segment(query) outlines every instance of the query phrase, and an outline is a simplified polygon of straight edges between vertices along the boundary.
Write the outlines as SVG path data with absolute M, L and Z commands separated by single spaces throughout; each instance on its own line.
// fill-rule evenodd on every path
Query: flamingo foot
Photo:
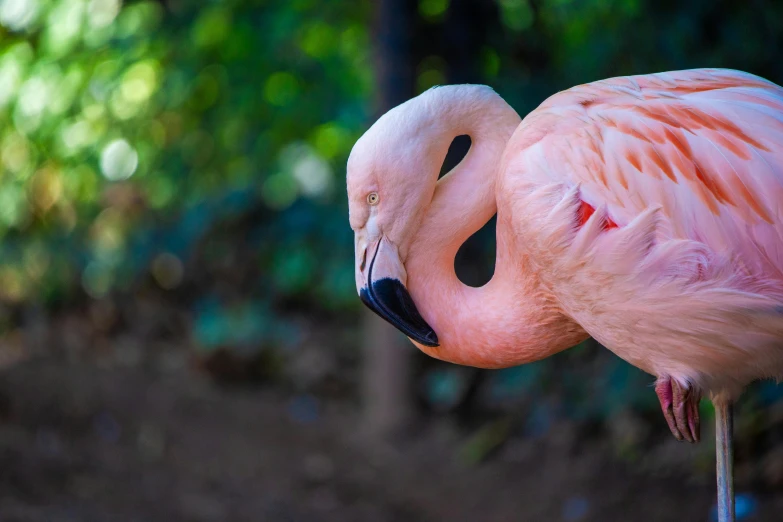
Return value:
M 658 379 L 655 389 L 665 418 L 670 429 L 675 438 L 680 441 L 684 440 L 692 443 L 700 441 L 699 403 L 702 395 L 691 387 L 683 387 L 677 381 L 666 376 Z

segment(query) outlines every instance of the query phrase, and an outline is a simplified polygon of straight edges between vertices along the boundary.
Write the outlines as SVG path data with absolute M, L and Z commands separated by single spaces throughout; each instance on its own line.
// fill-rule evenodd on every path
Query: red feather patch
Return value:
M 582 200 L 578 213 L 578 226 L 583 226 L 587 221 L 595 212 L 595 208 L 589 204 Z M 605 230 L 614 228 L 618 228 L 618 225 L 609 218 L 607 217 L 604 222 L 602 228 Z

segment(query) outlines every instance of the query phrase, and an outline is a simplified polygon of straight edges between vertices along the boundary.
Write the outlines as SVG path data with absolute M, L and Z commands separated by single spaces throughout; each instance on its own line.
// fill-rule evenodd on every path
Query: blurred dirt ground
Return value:
M 363 521 L 631 521 L 708 520 L 714 492 L 712 483 L 674 475 L 659 475 L 651 465 L 631 466 L 620 461 L 602 437 L 582 438 L 567 423 L 554 428 L 554 434 L 543 440 L 510 439 L 484 462 L 470 466 L 459 456 L 465 437 L 445 420 L 428 422 L 388 445 L 369 444 L 361 435 L 355 406 L 338 402 L 324 404 L 306 396 L 287 396 L 279 391 L 261 388 L 225 388 L 186 370 L 162 373 L 136 367 L 120 369 L 38 358 L 7 368 L 0 376 L 3 420 L 0 432 L 0 518 L 3 522 L 258 521 L 280 522 Z M 758 503 L 748 521 L 775 521 L 783 511 L 783 494 L 755 496 Z M 672 444 L 668 453 L 687 452 L 689 446 Z

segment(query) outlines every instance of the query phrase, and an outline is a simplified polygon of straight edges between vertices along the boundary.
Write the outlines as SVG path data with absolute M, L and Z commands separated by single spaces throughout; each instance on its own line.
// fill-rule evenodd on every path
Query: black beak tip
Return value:
M 439 347 L 439 341 L 437 335 L 431 328 L 430 331 L 423 336 L 419 339 L 414 339 L 419 343 L 429 347 Z
M 437 335 L 430 325 L 422 318 L 405 286 L 397 279 L 385 278 L 374 282 L 368 287 L 360 289 L 360 299 L 365 305 L 382 318 L 391 324 L 411 339 L 425 346 L 432 347 L 438 347 L 439 343 Z

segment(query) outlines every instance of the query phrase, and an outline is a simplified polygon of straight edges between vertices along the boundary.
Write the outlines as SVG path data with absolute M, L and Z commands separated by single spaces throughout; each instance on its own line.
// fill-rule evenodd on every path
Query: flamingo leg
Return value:
M 716 423 L 716 458 L 718 510 L 718 522 L 735 522 L 735 516 L 733 473 L 733 408 L 730 402 L 715 403 Z
M 677 381 L 665 376 L 658 379 L 655 389 L 660 402 L 663 413 L 671 432 L 677 440 L 685 440 L 689 442 L 700 442 L 700 425 L 698 405 L 701 397 L 697 391 L 690 387 L 683 387 Z

